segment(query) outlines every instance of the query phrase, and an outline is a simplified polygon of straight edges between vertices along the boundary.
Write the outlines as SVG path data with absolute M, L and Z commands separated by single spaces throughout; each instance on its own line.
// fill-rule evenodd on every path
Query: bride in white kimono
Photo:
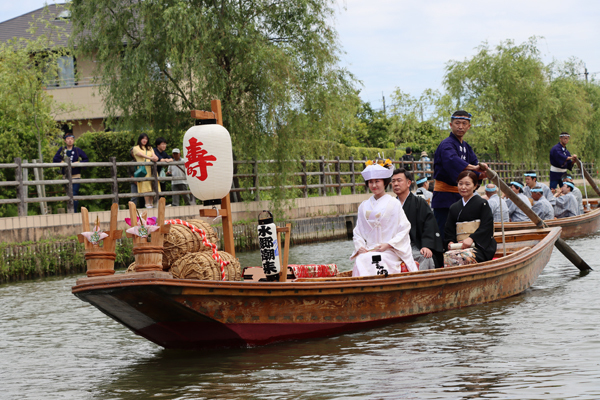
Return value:
M 358 221 L 353 233 L 353 238 L 355 249 L 350 259 L 355 261 L 352 276 L 367 276 L 385 273 L 393 274 L 402 272 L 400 263 L 404 262 L 407 267 L 408 271 L 419 271 L 413 259 L 410 238 L 410 231 L 411 225 L 405 215 L 400 202 L 395 198 L 385 193 L 385 189 L 391 178 L 393 170 L 379 165 L 368 165 L 362 173 L 366 183 L 373 194 L 371 198 L 361 203 L 358 212 Z M 379 269 L 372 256 L 380 256 Z

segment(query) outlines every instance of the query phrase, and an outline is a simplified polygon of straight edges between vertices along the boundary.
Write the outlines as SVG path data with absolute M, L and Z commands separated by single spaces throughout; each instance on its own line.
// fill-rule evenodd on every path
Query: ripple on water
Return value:
M 556 251 L 548 265 L 532 288 L 521 295 L 493 303 L 419 317 L 412 321 L 363 332 L 316 340 L 282 343 L 264 347 L 213 351 L 171 351 L 162 349 L 134 334 L 70 293 L 75 277 L 46 279 L 0 286 L 0 380 L 3 384 L 0 398 L 39 399 L 146 399 L 150 397 L 164 399 L 276 399 L 287 398 L 310 399 L 382 398 L 387 399 L 467 399 L 471 398 L 514 399 L 564 398 L 583 399 L 600 399 L 600 339 L 596 332 L 600 319 L 600 303 L 594 298 L 600 279 L 596 271 L 583 277 Z M 290 256 L 291 263 L 316 263 L 337 262 L 345 271 L 351 267 L 348 257 L 352 249 L 352 241 L 293 247 Z M 596 269 L 600 270 L 594 250 L 600 243 L 596 236 L 568 242 Z M 257 253 L 240 254 L 243 265 L 259 265 Z

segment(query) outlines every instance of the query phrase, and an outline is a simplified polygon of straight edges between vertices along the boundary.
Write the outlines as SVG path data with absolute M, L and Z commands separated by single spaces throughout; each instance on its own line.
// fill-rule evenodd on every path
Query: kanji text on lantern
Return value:
M 203 143 L 192 137 L 189 141 L 189 146 L 186 147 L 187 153 L 187 160 L 185 164 L 187 171 L 187 175 L 195 177 L 201 181 L 205 181 L 208 177 L 207 166 L 213 166 L 213 162 L 218 160 L 214 155 L 208 155 L 208 152 L 201 147 Z

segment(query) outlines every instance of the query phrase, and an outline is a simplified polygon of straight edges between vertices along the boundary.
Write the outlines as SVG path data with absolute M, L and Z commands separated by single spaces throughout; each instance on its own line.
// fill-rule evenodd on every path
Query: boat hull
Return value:
M 560 229 L 554 229 L 532 248 L 521 250 L 505 258 L 475 265 L 401 274 L 387 277 L 316 279 L 287 282 L 226 282 L 178 280 L 159 272 L 127 274 L 105 278 L 83 278 L 73 289 L 73 293 L 138 334 L 165 348 L 200 348 L 258 346 L 280 341 L 330 336 L 379 326 L 413 318 L 420 315 L 490 302 L 517 295 L 531 286 L 550 259 L 554 243 L 560 235 Z
M 600 229 L 600 208 L 595 208 L 591 212 L 578 216 L 544 221 L 550 228 L 555 227 L 562 227 L 561 239 L 571 239 L 595 233 Z M 529 229 L 534 229 L 535 227 L 534 223 L 530 222 L 509 222 L 504 224 L 505 231 L 511 231 Z M 494 226 L 496 233 L 501 230 L 501 223 L 495 223 Z

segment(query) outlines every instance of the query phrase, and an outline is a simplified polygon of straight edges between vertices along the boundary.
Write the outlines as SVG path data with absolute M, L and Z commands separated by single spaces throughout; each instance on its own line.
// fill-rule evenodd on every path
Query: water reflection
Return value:
M 600 339 L 596 333 L 600 320 L 600 304 L 593 297 L 600 280 L 596 272 L 584 276 L 556 251 L 548 266 L 533 287 L 521 295 L 493 303 L 423 316 L 410 321 L 368 331 L 315 340 L 283 343 L 257 348 L 210 351 L 183 351 L 165 350 L 137 336 L 69 293 L 76 278 L 57 278 L 0 286 L 0 380 L 4 383 L 0 398 L 96 399 L 203 399 L 299 398 L 305 399 L 378 398 L 427 398 L 431 399 L 508 398 L 528 399 L 551 398 L 600 399 L 600 366 Z M 352 242 L 336 242 L 327 244 L 300 246 L 291 249 L 291 262 L 338 262 L 347 266 Z M 598 270 L 594 248 L 599 243 L 597 235 L 568 243 Z M 240 254 L 248 265 L 259 265 L 258 254 Z

